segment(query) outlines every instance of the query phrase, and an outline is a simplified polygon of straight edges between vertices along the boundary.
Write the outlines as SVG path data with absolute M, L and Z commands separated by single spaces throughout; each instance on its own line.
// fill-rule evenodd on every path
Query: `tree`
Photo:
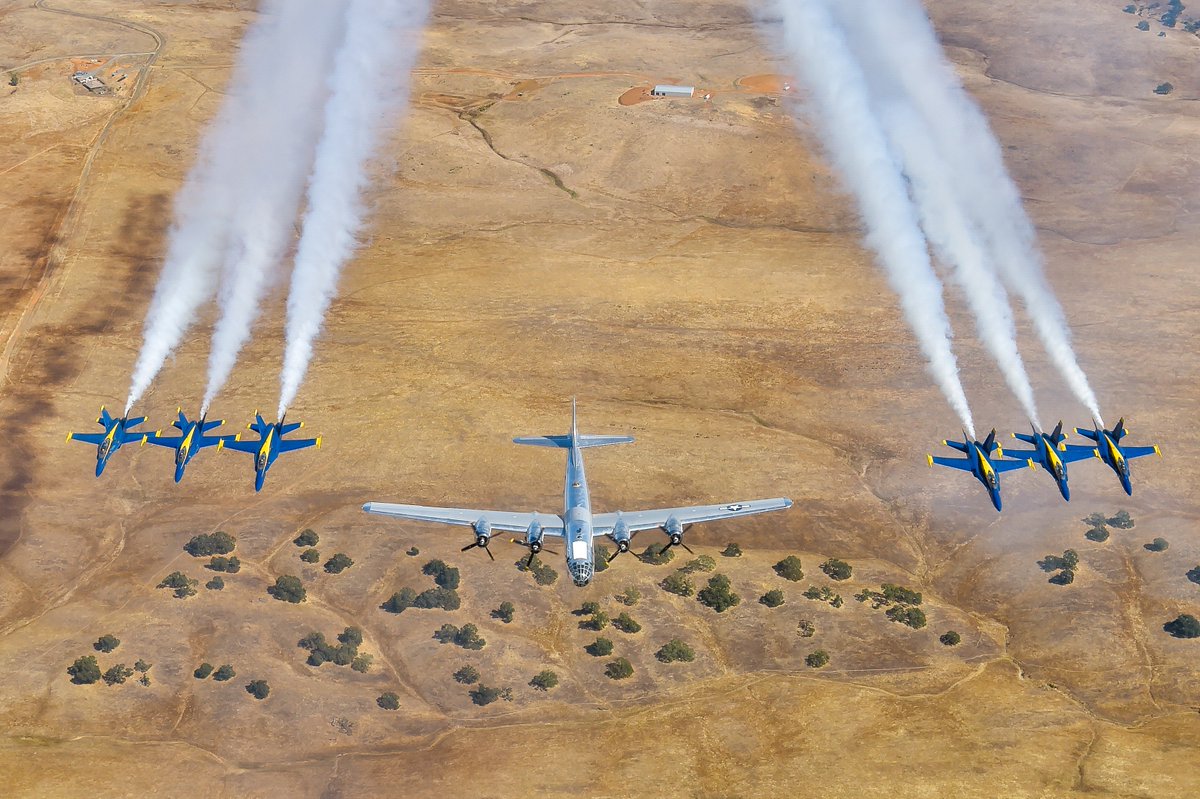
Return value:
M 1136 26 L 1138 30 L 1145 31 L 1149 31 L 1149 24 L 1147 20 L 1143 20 L 1138 22 Z
M 213 555 L 223 555 L 233 551 L 236 545 L 235 539 L 221 530 L 211 534 L 202 534 L 195 536 L 184 546 L 184 550 L 194 557 L 205 557 Z
M 692 662 L 695 658 L 695 654 L 694 649 L 680 639 L 676 638 L 671 640 L 662 646 L 655 654 L 656 659 L 663 663 L 682 662 Z
M 634 670 L 630 662 L 625 657 L 619 657 L 614 660 L 609 662 L 605 668 L 605 673 L 610 679 L 617 680 L 625 679 L 633 675 Z
M 774 571 L 781 577 L 794 582 L 803 579 L 804 575 L 801 566 L 801 562 L 799 558 L 793 555 L 789 555 L 774 566 Z
M 93 645 L 94 650 L 105 653 L 109 653 L 115 650 L 121 643 L 119 639 L 110 634 L 105 634 L 98 639 Z
M 1145 549 L 1152 552 L 1162 552 L 1169 548 L 1169 542 L 1165 539 L 1157 536 L 1153 541 L 1144 545 Z
M 319 550 L 310 547 L 301 553 L 300 558 L 303 562 L 310 563 L 317 563 L 320 557 Z
M 422 592 L 413 599 L 412 607 L 428 609 L 437 608 L 448 610 L 456 610 L 461 606 L 460 598 L 455 590 L 439 587 L 435 587 Z
M 194 677 L 197 679 L 206 679 L 213 672 L 214 668 L 211 664 L 205 662 L 194 670 Z
M 800 637 L 806 638 L 813 637 L 816 628 L 814 623 L 810 620 L 806 619 L 801 619 L 798 623 L 797 630 Z
M 470 665 L 465 665 L 453 673 L 453 679 L 457 682 L 463 684 L 472 684 L 478 682 L 481 676 L 479 671 L 474 667 Z
M 354 656 L 350 664 L 352 670 L 361 673 L 367 673 L 373 661 L 373 656 L 366 653 L 361 653 Z
M 1100 513 L 1094 512 L 1081 519 L 1083 523 L 1091 527 L 1095 527 L 1104 526 L 1108 521 L 1107 517 Z
M 210 570 L 227 573 L 236 573 L 240 571 L 240 561 L 235 555 L 227 558 L 222 556 L 214 556 L 206 566 Z
M 1118 529 L 1131 529 L 1134 525 L 1134 521 L 1128 512 L 1124 510 L 1118 510 L 1116 514 L 1106 520 L 1109 525 Z
M 950 630 L 940 636 L 939 640 L 943 645 L 952 647 L 958 645 L 961 641 L 961 636 L 957 631 Z
M 205 583 L 205 588 L 209 590 L 222 590 L 225 586 L 223 579 L 219 576 L 215 576 Z
M 595 631 L 600 631 L 607 627 L 610 621 L 609 616 L 601 610 L 597 610 L 590 618 L 580 622 L 578 626 L 582 629 L 587 629 Z
M 598 602 L 592 601 L 585 601 L 578 610 L 573 611 L 573 615 L 580 616 L 592 615 L 601 612 L 601 607 Z
M 168 575 L 163 581 L 158 584 L 157 588 L 166 588 L 174 590 L 174 597 L 183 599 L 196 594 L 195 586 L 198 585 L 198 580 L 191 579 L 181 572 L 177 571 Z
M 293 542 L 298 547 L 315 547 L 319 542 L 319 536 L 313 529 L 304 529 Z
M 391 613 L 400 613 L 412 606 L 417 596 L 416 592 L 412 588 L 404 587 L 401 591 L 394 594 L 380 606 L 384 610 Z
M 683 573 L 690 574 L 697 572 L 711 572 L 716 570 L 716 562 L 710 555 L 700 555 L 695 558 L 680 568 Z
M 1063 586 L 1073 583 L 1075 575 L 1074 569 L 1064 569 L 1049 578 L 1048 582 L 1052 584 Z
M 232 666 L 228 664 L 222 664 L 213 674 L 213 679 L 217 681 L 226 681 L 233 678 L 236 674 Z
M 695 592 L 694 585 L 688 577 L 681 572 L 676 572 L 669 575 L 661 581 L 660 586 L 666 591 L 684 597 L 691 597 Z
M 655 543 L 650 545 L 637 557 L 644 563 L 652 565 L 663 565 L 673 560 L 675 556 L 674 550 L 666 548 L 666 544 Z
M 720 553 L 726 557 L 741 557 L 743 552 L 737 543 L 732 542 L 727 544 L 726 548 Z
M 71 677 L 71 682 L 75 684 L 92 684 L 100 680 L 102 675 L 95 656 L 89 655 L 78 658 L 66 671 Z
M 1102 526 L 1093 527 L 1084 533 L 1085 538 L 1093 542 L 1102 543 L 1108 540 L 1110 536 L 1110 534 L 1106 527 Z
M 532 678 L 529 685 L 536 689 L 544 692 L 558 685 L 559 680 L 557 675 L 554 671 L 548 670 L 543 670 Z
M 457 568 L 449 566 L 440 560 L 436 559 L 426 563 L 422 570 L 424 574 L 432 576 L 439 587 L 450 590 L 458 589 L 460 582 L 460 573 Z
M 920 605 L 923 598 L 921 593 L 912 590 L 905 587 L 893 584 L 881 584 L 882 595 L 889 601 L 899 604 Z
M 832 579 L 839 581 L 849 579 L 852 575 L 852 566 L 846 562 L 836 558 L 830 558 L 820 565 L 820 569 L 828 576 Z
M 1187 571 L 1185 575 L 1188 580 L 1196 584 L 1200 584 L 1200 564 Z
M 332 556 L 324 565 L 325 572 L 331 574 L 338 574 L 353 565 L 354 561 L 344 553 L 339 552 Z
M 1175 619 L 1163 625 L 1164 631 L 1176 638 L 1187 639 L 1200 637 L 1200 622 L 1193 616 L 1189 614 L 1181 614 Z
M 478 635 L 478 629 L 474 624 L 468 623 L 458 630 L 454 638 L 454 643 L 463 648 L 471 650 L 480 650 L 486 645 L 486 641 Z
M 477 687 L 470 691 L 469 695 L 473 703 L 480 706 L 488 705 L 504 696 L 504 689 L 486 686 L 480 683 Z
M 1154 88 L 1154 92 L 1159 95 L 1164 96 L 1170 93 L 1175 87 L 1169 82 L 1163 82 Z
M 770 608 L 774 608 L 784 604 L 785 600 L 783 592 L 778 589 L 772 589 L 758 599 L 760 603 Z
M 411 557 L 415 557 L 419 555 L 420 551 L 418 547 L 413 546 L 406 550 L 406 555 Z
M 444 644 L 449 643 L 453 643 L 459 632 L 459 628 L 452 624 L 447 623 L 442 625 L 439 629 L 434 632 L 433 638 Z
M 532 560 L 527 565 L 525 557 L 514 562 L 520 572 L 529 571 L 533 576 L 535 581 L 538 585 L 545 586 L 553 584 L 557 579 L 557 572 L 549 566 L 544 563 L 535 555 Z
M 377 697 L 377 705 L 381 708 L 387 710 L 397 710 L 399 707 L 399 696 L 393 692 L 386 692 Z
M 133 667 L 135 671 L 144 674 L 151 668 L 152 664 L 147 663 L 143 660 L 139 659 L 140 660 L 136 661 Z
M 614 597 L 617 601 L 626 606 L 633 606 L 637 604 L 641 597 L 640 591 L 635 586 L 627 586 L 623 593 L 617 594 Z
M 362 630 L 358 627 L 350 626 L 345 628 L 343 632 L 338 635 L 338 641 L 343 644 L 356 648 L 362 644 L 363 640 Z
M 816 669 L 822 668 L 829 663 L 830 657 L 828 653 L 824 650 L 818 649 L 806 656 L 805 661 L 806 665 L 811 668 Z
M 621 612 L 612 622 L 613 626 L 624 633 L 631 634 L 639 632 L 643 627 L 626 612 Z
M 602 657 L 611 654 L 613 650 L 613 644 L 610 639 L 603 637 L 598 637 L 595 641 L 585 647 L 585 651 L 589 654 L 595 657 Z
M 267 592 L 276 599 L 296 604 L 306 600 L 306 592 L 299 578 L 291 575 L 284 575 L 277 578 L 275 585 L 268 587 Z
M 245 686 L 247 692 L 258 700 L 262 700 L 268 697 L 270 692 L 269 684 L 264 680 L 259 679 L 252 681 Z
M 103 675 L 104 682 L 108 685 L 122 684 L 135 672 L 123 663 L 119 663 L 109 668 Z
M 927 622 L 925 614 L 920 608 L 901 605 L 896 605 L 889 608 L 886 613 L 887 618 L 891 621 L 900 623 L 915 629 L 919 629 L 925 627 Z
M 594 548 L 594 561 L 595 573 L 599 573 L 609 568 L 609 559 L 612 553 L 608 547 L 602 544 L 597 544 Z
M 506 624 L 511 623 L 514 617 L 515 607 L 513 603 L 509 601 L 501 602 L 499 607 L 491 612 L 492 617 L 500 620 Z
M 720 613 L 740 603 L 740 597 L 731 590 L 731 584 L 729 578 L 722 574 L 717 574 L 708 580 L 708 585 L 697 593 L 698 600 L 703 604 Z

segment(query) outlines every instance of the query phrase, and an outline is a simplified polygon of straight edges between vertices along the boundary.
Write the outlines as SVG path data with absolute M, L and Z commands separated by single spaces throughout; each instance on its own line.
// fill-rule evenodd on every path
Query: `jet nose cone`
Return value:
M 100 477 L 104 470 L 107 462 L 103 460 L 99 460 L 96 467 L 95 472 L 95 477 Z
M 1063 497 L 1065 501 L 1070 501 L 1070 491 L 1068 486 L 1065 480 L 1060 486 L 1060 490 Z

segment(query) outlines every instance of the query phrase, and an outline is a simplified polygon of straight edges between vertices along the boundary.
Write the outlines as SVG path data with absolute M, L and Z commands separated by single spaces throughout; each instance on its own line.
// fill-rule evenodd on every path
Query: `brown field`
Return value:
M 1013 473 L 998 517 L 975 483 L 924 467 L 924 453 L 955 430 L 881 273 L 859 242 L 858 218 L 810 139 L 770 97 L 789 68 L 764 46 L 746 6 L 716 3 L 437 3 L 414 80 L 413 104 L 379 160 L 365 244 L 347 270 L 293 416 L 324 435 L 325 447 L 281 459 L 255 496 L 249 457 L 203 452 L 177 487 L 165 449 L 122 451 L 96 481 L 91 451 L 62 437 L 87 428 L 100 404 L 121 408 L 164 249 L 172 202 L 223 93 L 252 2 L 0 1 L 1 78 L 0 109 L 0 765 L 6 797 L 224 796 L 1177 797 L 1200 796 L 1200 642 L 1169 638 L 1161 626 L 1181 612 L 1200 614 L 1200 588 L 1184 576 L 1200 559 L 1197 234 L 1200 230 L 1200 38 L 1138 32 L 1118 1 L 928 3 L 948 51 L 991 119 L 1039 231 L 1047 266 L 1110 424 L 1124 413 L 1138 441 L 1161 443 L 1164 458 L 1136 461 L 1132 498 L 1100 464 L 1077 464 L 1067 506 L 1044 473 Z M 552 511 L 560 504 L 561 456 L 508 444 L 512 435 L 563 431 L 574 394 L 586 432 L 634 434 L 638 444 L 587 454 L 594 503 L 600 510 L 791 495 L 790 512 L 695 528 L 686 540 L 730 577 L 742 603 L 721 615 L 657 587 L 670 570 L 622 556 L 583 590 L 566 578 L 542 588 L 512 566 L 524 551 L 497 536 L 494 564 L 453 531 L 365 516 L 367 499 Z M 235 426 L 276 400 L 285 295 L 279 286 L 215 411 Z M 979 344 L 961 297 L 948 294 L 960 363 L 979 426 L 1009 432 L 1027 426 Z M 141 405 L 155 427 L 197 404 L 214 312 L 209 309 Z M 589 599 L 618 614 L 614 592 L 638 587 L 640 633 L 605 632 L 636 672 L 620 683 L 607 678 L 572 610 Z M 420 566 L 435 556 L 462 569 L 462 609 L 385 613 L 378 606 L 402 586 L 428 587 Z M 100 665 L 149 661 L 151 684 L 73 686 L 65 668 L 107 632 L 123 641 Z M 296 641 L 311 630 L 333 636 L 350 624 L 362 628 L 371 670 L 307 666 Z M 220 529 L 236 536 L 242 568 L 220 592 L 202 588 L 211 573 L 181 548 L 193 534 Z M 1046 421 L 1087 422 L 1031 334 L 1021 338 Z M 921 590 L 930 625 L 914 632 L 851 596 L 887 581 Z M 110 97 L 80 95 L 68 80 L 80 59 L 116 58 L 131 77 Z M 714 101 L 619 103 L 621 94 L 658 81 L 712 86 Z M 310 526 L 320 534 L 321 560 L 344 551 L 356 564 L 338 576 L 300 561 L 291 539 Z M 450 673 L 468 662 L 513 698 L 477 708 Z M 1125 508 L 1137 523 L 1100 544 L 1085 540 L 1082 516 Z M 1036 561 L 1073 547 L 1082 561 L 1072 586 L 1051 586 Z M 442 623 L 476 623 L 488 646 L 475 653 L 430 638 Z M 264 590 L 284 573 L 304 580 L 305 604 L 275 602 Z M 180 601 L 155 585 L 176 568 L 201 581 L 198 595 Z M 674 636 L 696 647 L 694 663 L 661 664 L 653 653 Z M 853 579 L 834 585 L 817 568 L 830 555 L 853 563 Z M 804 561 L 805 580 L 786 583 L 770 566 L 793 552 Z M 847 602 L 840 609 L 801 596 L 810 585 L 833 585 Z M 191 676 L 203 661 L 237 670 L 225 684 Z M 561 677 L 549 694 L 527 685 L 545 667 Z M 243 689 L 249 679 L 267 679 L 272 694 L 260 703 Z M 488 614 L 506 599 L 518 608 L 508 626 Z M 756 602 L 771 587 L 787 595 L 776 610 Z M 817 647 L 832 657 L 821 671 L 803 664 Z M 400 696 L 397 712 L 375 706 L 385 690 Z M 740 560 L 718 555 L 728 540 L 742 544 Z M 954 649 L 937 643 L 949 628 L 963 635 Z M 1171 541 L 1166 553 L 1143 549 L 1157 535 Z

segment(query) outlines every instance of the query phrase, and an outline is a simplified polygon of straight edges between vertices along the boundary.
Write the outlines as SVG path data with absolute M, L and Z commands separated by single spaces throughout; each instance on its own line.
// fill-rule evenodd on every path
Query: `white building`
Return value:
M 685 97 L 690 98 L 694 96 L 695 88 L 691 86 L 686 86 L 662 84 L 654 86 L 651 92 L 651 96 L 662 97 Z

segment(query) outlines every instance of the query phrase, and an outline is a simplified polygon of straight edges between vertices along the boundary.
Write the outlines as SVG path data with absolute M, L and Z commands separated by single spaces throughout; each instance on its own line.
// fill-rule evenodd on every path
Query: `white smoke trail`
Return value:
M 341 267 L 353 252 L 364 212 L 360 195 L 367 182 L 366 165 L 392 112 L 408 99 L 410 72 L 418 53 L 420 31 L 429 12 L 427 0 L 351 0 L 344 42 L 337 54 L 330 82 L 331 94 L 324 111 L 324 132 L 318 144 L 288 298 L 285 358 L 281 375 L 280 418 L 285 414 L 304 378 L 323 317 L 335 293 Z
M 204 136 L 197 159 L 174 203 L 174 220 L 168 235 L 167 255 L 144 326 L 143 343 L 133 372 L 126 413 L 143 395 L 194 320 L 199 307 L 213 296 L 217 269 L 228 240 L 230 222 L 239 199 L 260 189 L 245 178 L 281 144 L 264 135 L 255 135 L 258 111 L 292 89 L 285 72 L 276 69 L 292 50 L 292 29 L 280 23 L 301 7 L 321 5 L 315 2 L 293 4 L 290 0 L 271 0 L 244 36 L 230 82 L 230 91 Z
M 270 68 L 252 76 L 253 84 L 245 89 L 257 101 L 253 116 L 240 121 L 241 143 L 262 155 L 236 176 L 236 196 L 222 270 L 219 303 L 222 312 L 215 326 L 208 363 L 208 380 L 201 411 L 202 415 L 228 379 L 242 347 L 249 338 L 261 298 L 278 266 L 291 237 L 322 121 L 317 111 L 327 94 L 326 79 L 336 45 L 343 33 L 345 12 L 341 5 L 323 0 L 289 0 L 279 6 L 273 30 L 279 47 Z
M 928 361 L 931 374 L 971 437 L 976 435 L 950 342 L 952 335 L 943 300 L 941 283 L 932 267 L 926 243 L 899 166 L 871 109 L 863 71 L 851 54 L 843 34 L 819 0 L 775 0 L 783 23 L 783 46 L 811 94 L 813 117 L 834 165 L 855 196 L 867 229 L 866 244 L 877 253 L 899 298 L 904 313 Z
M 933 145 L 948 165 L 948 173 L 961 207 L 980 231 L 995 264 L 1010 290 L 1022 298 L 1039 338 L 1076 397 L 1101 421 L 1098 403 L 1073 349 L 1065 314 L 1046 278 L 1034 228 L 1023 208 L 1019 192 L 1005 168 L 1000 147 L 982 111 L 965 90 L 944 55 L 931 24 L 917 0 L 888 0 L 876 3 L 852 16 L 849 8 L 841 7 L 858 55 L 870 65 L 868 72 L 892 76 L 924 119 Z

